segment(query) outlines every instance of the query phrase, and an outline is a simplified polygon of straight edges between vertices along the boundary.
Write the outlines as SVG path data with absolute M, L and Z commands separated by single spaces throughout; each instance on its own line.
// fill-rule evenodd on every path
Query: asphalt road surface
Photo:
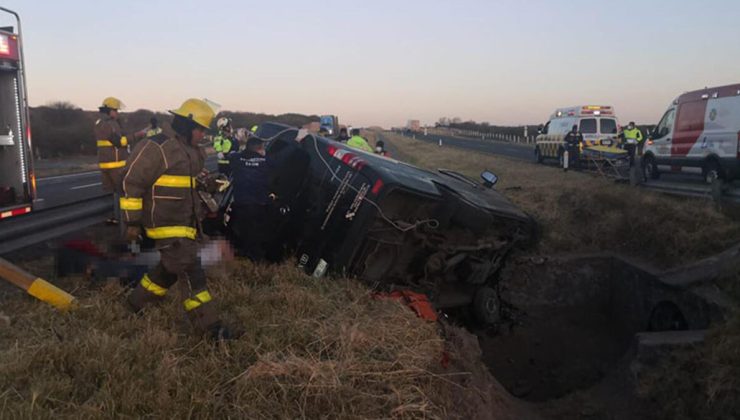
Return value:
M 99 171 L 86 172 L 41 178 L 37 180 L 37 196 L 41 201 L 37 204 L 40 209 L 55 207 L 101 196 L 106 195 L 102 188 L 101 176 Z M 215 156 L 209 156 L 206 160 L 206 168 L 211 171 L 215 170 L 217 165 Z
M 476 139 L 442 135 L 417 133 L 403 135 L 434 144 L 439 144 L 439 140 L 442 140 L 443 147 L 455 147 L 474 151 L 500 155 L 522 160 L 535 164 L 533 144 L 522 144 L 497 141 Z M 700 175 L 664 173 L 659 180 L 649 180 L 643 185 L 649 188 L 666 192 L 674 192 L 682 195 L 711 196 L 711 187 L 704 182 Z M 733 200 L 740 200 L 740 184 L 736 181 L 725 194 Z M 553 159 L 544 161 L 546 165 L 556 166 L 557 162 Z
M 425 136 L 421 133 L 415 135 L 415 139 L 435 144 L 439 144 L 441 138 L 443 146 L 451 146 L 481 152 L 490 153 L 507 156 L 518 159 L 534 162 L 534 145 L 500 142 L 502 141 L 484 140 L 430 134 Z

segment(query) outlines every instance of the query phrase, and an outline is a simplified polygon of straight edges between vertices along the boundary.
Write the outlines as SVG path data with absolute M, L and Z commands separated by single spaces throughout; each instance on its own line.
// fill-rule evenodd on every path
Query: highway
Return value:
M 48 209 L 94 198 L 106 195 L 102 188 L 101 176 L 99 171 L 85 172 L 41 178 L 37 180 L 37 196 L 41 200 L 38 204 L 38 209 Z M 206 160 L 206 168 L 211 171 L 215 170 L 217 165 L 215 156 L 209 156 Z
M 500 141 L 466 138 L 444 135 L 417 133 L 413 135 L 409 134 L 403 135 L 434 144 L 439 144 L 439 140 L 442 140 L 443 147 L 455 147 L 478 152 L 495 154 L 525 161 L 535 164 L 534 153 L 534 145 L 530 144 L 509 143 Z M 649 180 L 643 184 L 643 187 L 662 192 L 686 196 L 711 197 L 711 187 L 704 182 L 702 177 L 697 175 L 664 173 L 659 180 Z M 736 181 L 725 195 L 729 200 L 740 202 L 740 186 Z M 546 161 L 545 164 L 554 165 L 554 160 Z

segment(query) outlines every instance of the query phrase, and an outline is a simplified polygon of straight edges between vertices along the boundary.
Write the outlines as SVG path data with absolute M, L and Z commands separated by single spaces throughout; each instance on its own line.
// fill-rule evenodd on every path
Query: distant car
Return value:
M 495 323 L 499 318 L 498 276 L 508 257 L 515 249 L 531 244 L 535 238 L 536 224 L 531 218 L 491 187 L 497 182 L 494 174 L 484 171 L 482 184 L 453 171 L 429 172 L 405 163 L 349 148 L 344 144 L 318 136 L 308 136 L 300 143 L 295 141 L 297 129 L 281 130 L 274 124 L 271 132 L 282 132 L 270 142 L 266 153 L 282 163 L 272 178 L 272 189 L 278 197 L 276 211 L 280 216 L 275 229 L 275 238 L 298 257 L 300 266 L 308 273 L 318 277 L 330 273 L 357 277 L 373 287 L 384 290 L 399 288 L 427 293 L 438 308 L 470 306 L 479 320 L 485 323 Z
M 740 178 L 740 84 L 704 89 L 682 94 L 672 102 L 655 129 L 649 136 L 643 155 L 643 167 L 646 178 L 657 179 L 661 172 L 673 172 L 701 174 L 708 184 L 717 179 L 732 180 Z
M 619 128 L 618 120 L 611 106 L 592 105 L 583 105 L 556 109 L 548 121 L 541 129 L 536 139 L 535 152 L 535 160 L 541 164 L 546 158 L 558 159 L 562 165 L 562 159 L 565 148 L 565 137 L 575 124 L 584 137 L 584 146 L 595 146 L 602 145 L 609 146 L 616 145 Z

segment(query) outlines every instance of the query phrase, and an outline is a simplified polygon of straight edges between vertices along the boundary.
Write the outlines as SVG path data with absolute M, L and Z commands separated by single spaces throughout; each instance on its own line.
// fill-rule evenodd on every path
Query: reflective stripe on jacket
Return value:
M 94 130 L 98 152 L 98 160 L 100 169 L 108 169 L 121 168 L 125 166 L 128 151 L 126 147 L 128 144 L 128 139 L 122 133 L 121 127 L 118 121 L 108 116 L 104 116 L 97 120 L 95 124 Z
M 147 235 L 153 239 L 163 239 L 179 237 L 196 239 L 200 206 L 195 189 L 195 178 L 203 169 L 205 157 L 203 151 L 187 144 L 186 140 L 178 136 L 168 137 L 164 134 L 160 134 L 155 137 L 143 140 L 136 145 L 126 164 L 123 182 L 123 194 L 120 203 L 126 223 L 142 223 L 146 229 Z

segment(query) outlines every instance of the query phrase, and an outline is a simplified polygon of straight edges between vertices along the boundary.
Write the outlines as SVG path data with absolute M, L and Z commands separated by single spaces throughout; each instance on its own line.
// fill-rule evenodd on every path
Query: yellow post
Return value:
M 0 277 L 20 288 L 24 290 L 30 295 L 40 300 L 50 304 L 58 309 L 65 310 L 72 308 L 75 304 L 75 298 L 63 290 L 58 288 L 52 284 L 23 270 L 4 259 L 0 258 Z

